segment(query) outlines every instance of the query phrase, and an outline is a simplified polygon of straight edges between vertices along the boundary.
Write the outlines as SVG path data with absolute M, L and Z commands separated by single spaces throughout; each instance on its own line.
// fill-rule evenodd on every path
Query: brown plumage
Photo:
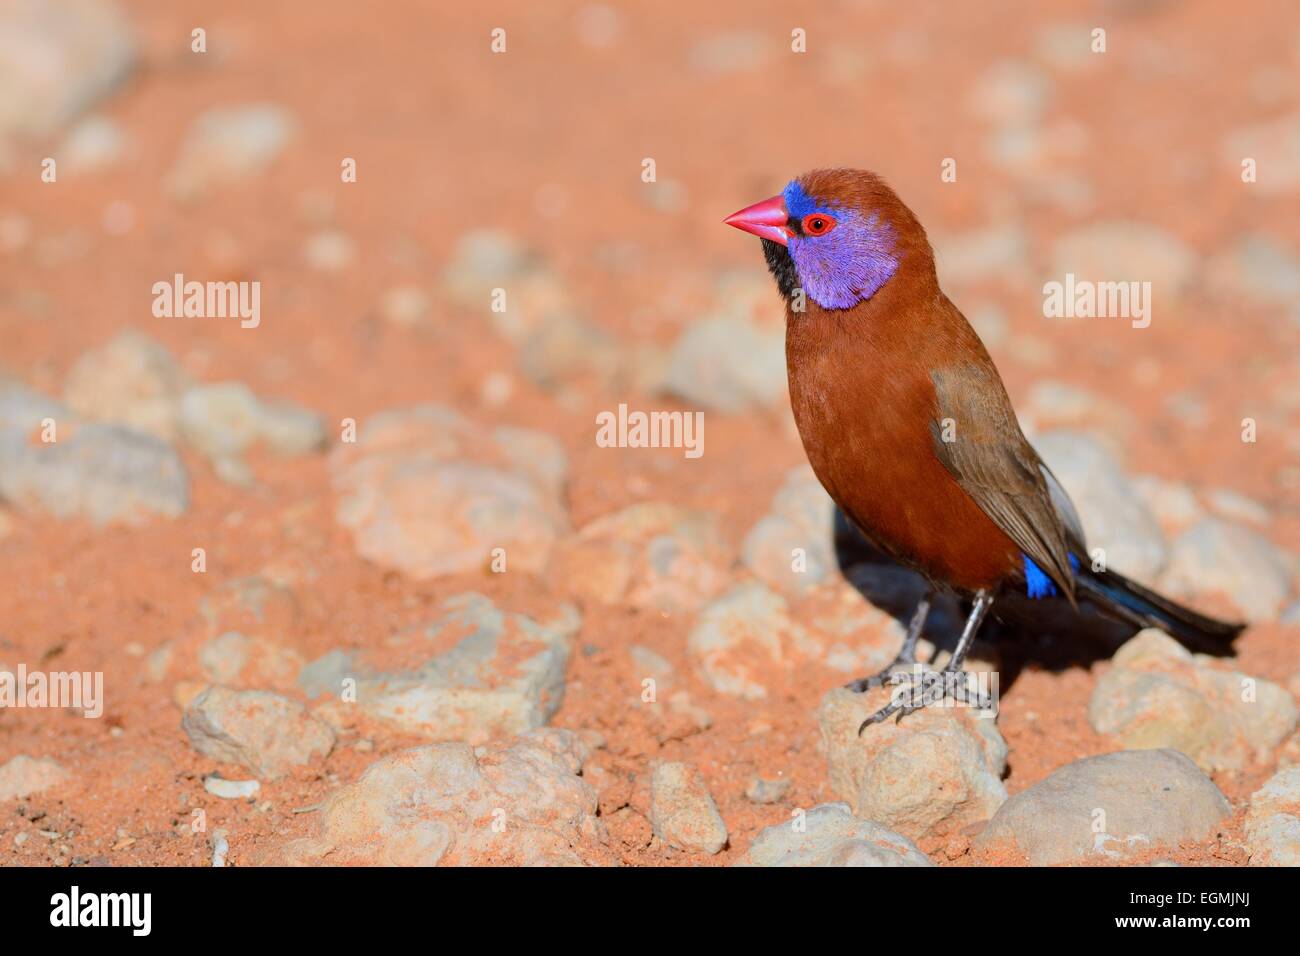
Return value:
M 1023 435 L 994 364 L 972 327 L 939 288 L 931 248 L 921 224 L 877 176 L 842 170 L 812 172 L 801 181 L 812 195 L 830 197 L 881 213 L 898 234 L 896 273 L 874 296 L 848 309 L 826 309 L 809 300 L 804 314 L 788 309 L 786 345 L 790 392 L 796 422 L 812 467 L 832 498 L 875 544 L 933 580 L 971 593 L 1022 573 L 1021 551 L 1027 553 L 1068 596 L 1074 591 L 1066 553 L 1066 533 L 1055 513 L 1039 458 Z
M 874 544 L 939 586 L 976 596 L 975 606 L 948 669 L 957 669 L 986 609 L 1002 588 L 1027 589 L 1034 598 L 1054 590 L 1074 604 L 1081 594 L 1108 613 L 1140 626 L 1157 625 L 1185 638 L 1231 639 L 1242 627 L 1211 620 L 1147 590 L 1112 571 L 1088 567 L 1083 530 L 1066 493 L 1024 437 L 993 360 L 963 315 L 941 290 L 930 245 L 918 219 L 877 175 L 857 169 L 816 170 L 791 182 L 782 194 L 734 214 L 726 222 L 762 237 L 766 258 L 787 304 L 786 352 L 791 400 L 802 443 L 817 477 L 840 508 Z M 928 599 L 914 617 L 901 659 L 908 662 L 924 622 Z

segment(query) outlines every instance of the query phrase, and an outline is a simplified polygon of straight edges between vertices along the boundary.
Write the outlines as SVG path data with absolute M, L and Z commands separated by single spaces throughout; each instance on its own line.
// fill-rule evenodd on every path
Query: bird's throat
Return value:
M 798 287 L 798 276 L 794 262 L 785 245 L 763 238 L 762 244 L 765 257 L 769 270 L 775 279 L 780 293 L 788 302 L 793 299 Z

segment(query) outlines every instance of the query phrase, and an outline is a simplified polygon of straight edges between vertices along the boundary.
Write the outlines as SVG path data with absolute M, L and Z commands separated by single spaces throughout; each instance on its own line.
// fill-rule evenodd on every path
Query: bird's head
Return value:
M 933 259 L 920 224 L 887 184 L 872 172 L 850 169 L 818 169 L 790 181 L 780 194 L 732 214 L 724 223 L 761 237 L 767 262 L 783 295 L 790 300 L 799 289 L 824 309 L 847 309 L 873 297 L 905 264 L 914 263 L 933 272 Z

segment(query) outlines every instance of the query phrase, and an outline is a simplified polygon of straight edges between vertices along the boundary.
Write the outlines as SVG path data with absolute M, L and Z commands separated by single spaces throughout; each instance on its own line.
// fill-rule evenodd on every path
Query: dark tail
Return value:
M 1075 577 L 1079 595 L 1109 616 L 1143 627 L 1159 628 L 1195 650 L 1224 650 L 1244 628 L 1245 624 L 1225 622 L 1205 616 L 1172 601 L 1113 571 L 1093 571 L 1086 568 Z

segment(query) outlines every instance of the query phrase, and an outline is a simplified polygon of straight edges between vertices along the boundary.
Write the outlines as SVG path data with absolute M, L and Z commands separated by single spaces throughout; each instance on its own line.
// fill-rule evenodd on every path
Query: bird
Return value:
M 997 367 L 974 329 L 940 287 L 933 252 L 921 223 L 880 175 L 861 169 L 826 167 L 792 179 L 779 194 L 725 217 L 724 223 L 757 237 L 786 309 L 785 347 L 790 400 L 797 429 L 812 469 L 829 496 L 872 545 L 922 576 L 927 586 L 911 617 L 898 658 L 881 672 L 846 685 L 858 692 L 898 679 L 902 666 L 920 674 L 915 652 L 933 602 L 945 590 L 968 600 L 971 608 L 937 685 L 919 699 L 898 694 L 863 722 L 858 732 L 895 714 L 898 720 L 942 696 L 960 696 L 968 683 L 964 663 L 972 642 L 995 601 L 1013 594 L 1035 599 L 1064 598 L 1076 612 L 1082 602 L 1134 628 L 1157 627 L 1186 642 L 1229 645 L 1245 625 L 1208 618 L 1124 576 L 1089 552 L 1079 516 L 1066 491 L 1024 436 Z M 977 694 L 972 702 L 983 708 L 991 702 Z

